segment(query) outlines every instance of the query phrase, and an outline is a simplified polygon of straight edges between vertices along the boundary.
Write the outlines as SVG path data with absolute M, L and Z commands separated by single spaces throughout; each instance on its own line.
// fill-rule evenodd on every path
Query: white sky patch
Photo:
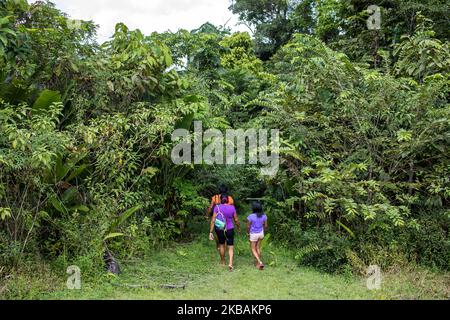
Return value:
M 116 23 L 123 22 L 131 29 L 140 29 L 144 34 L 148 35 L 155 31 L 159 32 L 170 31 L 175 32 L 180 29 L 184 29 L 191 30 L 200 27 L 203 23 L 210 22 L 217 26 L 225 24 L 234 31 L 250 31 L 243 25 L 238 25 L 238 21 L 237 16 L 233 15 L 228 9 L 231 0 L 52 0 L 56 7 L 66 13 L 73 19 L 92 20 L 99 26 L 98 33 L 98 41 L 101 43 L 107 40 L 113 34 Z M 37 0 L 29 0 L 30 4 Z

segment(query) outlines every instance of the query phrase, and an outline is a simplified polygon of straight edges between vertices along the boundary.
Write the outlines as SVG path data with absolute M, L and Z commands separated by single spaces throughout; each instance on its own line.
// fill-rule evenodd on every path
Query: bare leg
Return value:
M 251 242 L 251 249 L 252 253 L 255 258 L 258 265 L 257 266 L 262 263 L 261 262 L 260 257 L 257 250 L 257 242 Z
M 259 239 L 256 246 L 256 249 L 260 260 L 262 260 L 262 254 L 261 249 L 262 239 Z
M 234 250 L 234 246 L 228 246 L 228 251 L 229 261 L 229 265 L 231 271 L 233 268 L 233 264 Z
M 221 265 L 225 265 L 225 245 L 219 245 L 219 252 L 221 261 L 220 263 Z
M 217 250 L 220 250 L 220 246 L 219 241 L 217 235 L 215 235 L 214 238 L 215 238 L 216 246 Z
M 256 246 L 257 251 L 260 259 L 260 263 L 259 267 L 261 270 L 264 269 L 264 265 L 262 261 L 262 254 L 261 249 L 262 239 L 259 239 Z
M 249 241 L 250 252 L 251 252 L 254 258 L 254 264 L 256 267 L 257 262 L 258 263 L 256 258 L 255 257 L 253 253 L 253 242 L 251 241 Z

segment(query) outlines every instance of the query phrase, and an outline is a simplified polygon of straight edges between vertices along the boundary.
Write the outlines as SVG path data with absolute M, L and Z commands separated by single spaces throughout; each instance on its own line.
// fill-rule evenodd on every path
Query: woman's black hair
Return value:
M 227 204 L 229 202 L 228 195 L 226 194 L 221 194 L 220 198 L 221 204 Z
M 252 204 L 252 212 L 256 214 L 258 218 L 262 217 L 264 215 L 263 210 L 262 204 L 258 201 L 254 201 Z
M 220 200 L 221 204 L 225 204 L 229 202 L 228 195 L 228 187 L 223 184 L 219 186 Z
M 220 194 L 228 194 L 228 189 L 226 185 L 222 184 L 218 187 L 218 189 Z

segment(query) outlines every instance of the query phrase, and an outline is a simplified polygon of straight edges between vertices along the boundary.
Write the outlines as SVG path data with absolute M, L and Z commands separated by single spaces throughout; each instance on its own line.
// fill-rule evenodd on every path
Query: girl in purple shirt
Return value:
M 256 260 L 256 267 L 260 269 L 260 270 L 264 269 L 264 265 L 261 259 L 261 244 L 264 237 L 264 231 L 268 229 L 267 216 L 263 212 L 262 205 L 258 202 L 252 202 L 252 211 L 254 212 L 247 217 L 247 233 L 249 237 L 251 245 L 251 251 Z

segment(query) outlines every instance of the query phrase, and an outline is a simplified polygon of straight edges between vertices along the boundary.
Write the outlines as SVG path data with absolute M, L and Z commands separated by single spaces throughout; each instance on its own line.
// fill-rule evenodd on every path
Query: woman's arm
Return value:
M 241 228 L 240 224 L 236 211 L 235 212 L 233 216 L 234 220 L 234 221 L 236 225 L 239 232 L 241 232 Z
M 214 202 L 212 199 L 210 205 L 206 210 L 206 211 L 205 215 L 207 219 L 208 218 L 211 211 L 211 209 L 212 211 L 214 206 Z
M 217 216 L 217 212 L 214 212 L 212 218 L 211 217 L 210 228 L 210 234 L 213 233 L 214 228 L 214 224 Z

